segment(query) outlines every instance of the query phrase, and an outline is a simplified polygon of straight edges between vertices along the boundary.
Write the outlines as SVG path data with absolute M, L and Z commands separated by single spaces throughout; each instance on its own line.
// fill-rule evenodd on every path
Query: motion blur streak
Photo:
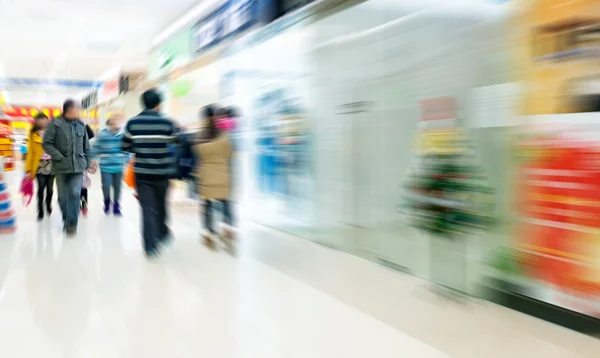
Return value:
M 167 357 L 354 358 L 376 357 L 403 358 L 599 358 L 600 317 L 600 0 L 99 0 L 0 0 L 0 158 L 0 336 L 0 357 L 163 358 Z M 52 190 L 55 173 L 69 214 L 63 217 Z M 37 180 L 37 205 L 21 205 L 21 194 L 30 194 Z

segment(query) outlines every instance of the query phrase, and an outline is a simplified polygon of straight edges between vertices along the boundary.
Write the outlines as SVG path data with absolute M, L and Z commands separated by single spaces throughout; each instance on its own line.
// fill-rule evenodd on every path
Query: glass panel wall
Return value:
M 492 89 L 509 81 L 506 66 L 506 45 L 501 7 L 433 6 L 425 2 L 397 2 L 370 0 L 355 6 L 315 16 L 275 33 L 268 27 L 225 54 L 219 62 L 222 83 L 220 103 L 240 107 L 244 132 L 240 154 L 243 189 L 242 211 L 256 221 L 374 261 L 429 279 L 438 280 L 464 291 L 472 291 L 480 266 L 466 265 L 466 256 L 483 257 L 486 249 L 481 234 L 458 243 L 446 241 L 437 246 L 431 236 L 413 228 L 407 206 L 407 190 L 415 173 L 423 169 L 422 158 L 415 146 L 425 130 L 451 129 L 467 138 L 474 158 L 470 159 L 488 188 L 497 189 L 506 186 L 508 145 L 504 128 L 488 124 L 478 111 L 477 88 Z M 505 189 L 493 191 L 498 221 L 509 212 Z M 439 252 L 451 268 L 446 276 L 434 273 Z M 429 113 L 438 113 L 441 106 L 449 106 L 441 121 L 428 121 Z

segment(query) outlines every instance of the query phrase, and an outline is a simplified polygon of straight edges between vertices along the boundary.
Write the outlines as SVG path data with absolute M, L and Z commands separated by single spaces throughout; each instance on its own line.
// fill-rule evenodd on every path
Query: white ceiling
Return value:
M 97 80 L 109 71 L 118 67 L 125 69 L 143 69 L 153 40 L 161 31 L 196 4 L 199 0 L 0 0 L 0 43 L 2 47 L 0 54 L 0 77 L 11 78 L 40 78 Z M 8 101 L 13 103 L 27 99 L 26 89 L 3 88 L 7 93 Z M 32 99 L 39 98 L 40 89 L 31 89 L 35 94 Z M 17 104 L 37 104 L 33 102 Z

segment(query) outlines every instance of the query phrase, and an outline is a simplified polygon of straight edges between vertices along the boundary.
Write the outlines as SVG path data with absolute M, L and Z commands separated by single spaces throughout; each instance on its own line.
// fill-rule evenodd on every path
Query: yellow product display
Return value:
M 600 46 L 600 4 L 597 0 L 532 0 L 530 1 L 515 1 L 515 4 L 522 4 L 516 20 L 518 28 L 522 29 L 519 33 L 517 52 L 517 77 L 526 84 L 519 110 L 519 114 L 526 115 L 583 112 L 597 111 L 595 102 L 600 92 L 597 85 L 600 78 L 600 66 L 598 66 L 598 50 Z
M 444 129 L 442 130 L 429 130 L 423 131 L 419 134 L 418 143 L 418 150 L 430 154 L 458 154 L 462 152 L 466 149 L 463 144 L 464 142 L 464 135 L 459 129 Z

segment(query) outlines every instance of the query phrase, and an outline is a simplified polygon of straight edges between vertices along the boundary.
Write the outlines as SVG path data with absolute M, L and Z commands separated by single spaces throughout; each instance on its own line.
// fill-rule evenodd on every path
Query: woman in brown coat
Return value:
M 226 244 L 231 245 L 233 238 L 233 231 L 230 229 L 233 224 L 229 200 L 231 192 L 230 162 L 232 155 L 232 145 L 228 134 L 224 131 L 219 131 L 217 128 L 214 110 L 211 106 L 204 108 L 203 112 L 206 122 L 206 129 L 204 137 L 201 143 L 194 146 L 194 151 L 199 162 L 194 174 L 197 179 L 198 187 L 198 193 L 205 199 L 205 225 L 206 231 L 203 236 L 204 240 L 207 245 L 214 245 L 213 237 L 217 235 L 213 225 L 213 221 L 212 217 L 213 207 L 212 202 L 217 201 L 221 203 L 223 211 L 225 229 L 223 235 Z

